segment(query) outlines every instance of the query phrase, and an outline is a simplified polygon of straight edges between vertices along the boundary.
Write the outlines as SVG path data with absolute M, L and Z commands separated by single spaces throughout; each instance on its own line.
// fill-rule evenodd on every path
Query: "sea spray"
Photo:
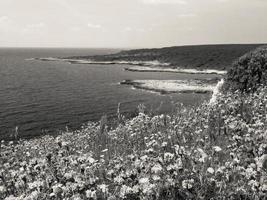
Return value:
M 217 84 L 213 91 L 213 93 L 209 103 L 210 105 L 214 105 L 216 103 L 218 95 L 219 95 L 222 87 L 224 83 L 224 79 L 221 79 Z

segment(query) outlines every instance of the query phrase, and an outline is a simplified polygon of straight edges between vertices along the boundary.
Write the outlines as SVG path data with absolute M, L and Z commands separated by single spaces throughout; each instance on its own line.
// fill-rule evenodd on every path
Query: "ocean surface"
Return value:
M 217 75 L 168 73 L 156 72 L 132 72 L 123 70 L 126 65 L 106 65 L 70 64 L 66 62 L 58 61 L 27 60 L 30 58 L 51 57 L 80 56 L 112 53 L 119 51 L 112 49 L 62 49 L 58 48 L 54 49 L 45 48 L 41 49 L 35 48 L 2 48 L 0 51 L 0 139 L 6 139 L 14 132 L 17 125 L 20 137 L 28 138 L 48 133 L 55 134 L 60 130 L 64 130 L 67 125 L 70 130 L 78 129 L 84 123 L 91 121 L 99 121 L 102 115 L 106 114 L 111 118 L 116 115 L 118 103 L 121 103 L 121 112 L 128 116 L 132 113 L 136 111 L 138 105 L 142 103 L 149 109 L 156 111 L 157 114 L 171 112 L 174 108 L 173 102 L 179 102 L 189 106 L 197 104 L 209 99 L 212 94 L 200 94 L 194 93 L 161 95 L 143 90 L 134 89 L 127 85 L 121 85 L 118 83 L 126 79 L 136 80 L 149 79 L 172 80 L 199 79 L 213 77 Z

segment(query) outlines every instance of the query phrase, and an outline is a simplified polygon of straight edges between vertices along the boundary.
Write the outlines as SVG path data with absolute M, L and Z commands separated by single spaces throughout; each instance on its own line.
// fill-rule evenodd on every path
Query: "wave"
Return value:
M 121 84 L 130 85 L 136 89 L 142 89 L 150 91 L 158 92 L 162 94 L 175 93 L 209 93 L 213 92 L 216 87 L 216 83 L 210 83 L 210 80 L 159 80 L 125 80 L 121 82 Z
M 221 79 L 217 84 L 213 91 L 213 93 L 209 103 L 210 105 L 214 105 L 216 103 L 218 95 L 220 94 L 221 90 L 222 87 L 224 83 L 224 79 Z

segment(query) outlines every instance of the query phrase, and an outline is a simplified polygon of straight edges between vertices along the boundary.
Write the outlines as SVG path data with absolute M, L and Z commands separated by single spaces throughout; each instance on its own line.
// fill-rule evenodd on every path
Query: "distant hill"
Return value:
M 90 59 L 96 61 L 151 61 L 158 60 L 159 62 L 170 63 L 172 67 L 192 68 L 201 69 L 228 69 L 234 60 L 248 52 L 262 45 L 258 44 L 232 44 L 230 45 L 210 45 L 188 46 L 180 46 L 160 48 L 146 49 L 125 50 L 118 53 L 106 55 L 93 56 L 71 57 L 78 59 Z

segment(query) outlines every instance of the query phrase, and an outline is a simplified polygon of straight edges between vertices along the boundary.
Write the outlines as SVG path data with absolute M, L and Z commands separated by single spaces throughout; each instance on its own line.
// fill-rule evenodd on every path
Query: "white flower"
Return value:
M 104 184 L 100 184 L 102 185 L 98 185 L 98 188 L 104 193 L 108 193 L 108 186 Z
M 267 154 L 263 154 L 265 155 L 260 156 L 262 157 L 256 158 L 256 162 L 258 170 L 259 172 L 263 167 L 265 162 L 266 164 L 267 162 Z
M 53 193 L 57 195 L 61 193 L 63 190 L 62 189 L 62 185 L 61 184 L 57 184 L 52 187 L 53 191 Z
M 201 156 L 199 160 L 199 162 L 203 162 L 203 164 L 208 156 L 201 148 L 198 148 L 197 150 L 200 154 Z
M 143 162 L 144 161 L 148 159 L 148 157 L 149 156 L 145 155 L 140 158 Z
M 221 147 L 217 146 L 215 146 L 212 148 L 216 151 L 214 152 L 218 152 L 222 151 Z
M 142 178 L 140 179 L 139 180 L 140 185 L 141 184 L 145 184 L 149 183 L 149 178 Z
M 267 184 L 263 184 L 260 188 L 261 191 L 266 192 L 267 190 Z
M 254 191 L 256 191 L 256 189 L 259 185 L 259 183 L 258 182 L 254 180 L 250 180 L 248 183 L 249 186 L 251 186 L 251 189 Z
M 154 181 L 157 181 L 161 179 L 158 175 L 153 175 L 152 178 Z
M 86 196 L 89 200 L 89 198 L 96 199 L 97 199 L 96 196 L 96 191 L 95 190 L 91 191 L 93 190 L 86 190 Z
M 210 167 L 207 169 L 207 172 L 209 172 L 207 173 L 214 174 L 214 169 Z
M 73 178 L 73 173 L 69 172 L 68 172 L 64 174 L 64 177 L 68 180 L 72 178 Z
M 123 185 L 120 190 L 120 196 L 121 198 L 125 198 L 127 194 L 132 193 L 132 188 L 128 187 L 130 186 Z
M 6 190 L 5 186 L 0 186 L 0 194 L 3 193 L 7 192 L 6 191 Z
M 185 189 L 191 189 L 192 188 L 194 183 L 194 179 L 190 179 L 188 180 L 183 180 L 182 183 L 182 187 Z
M 151 172 L 156 174 L 162 171 L 162 166 L 158 163 L 159 164 L 155 164 L 151 169 Z
M 166 162 L 170 162 L 174 157 L 174 154 L 167 152 L 165 153 L 164 154 L 164 159 Z
M 96 162 L 96 160 L 94 158 L 90 157 L 89 158 L 88 156 L 87 161 L 92 164 Z
M 115 183 L 119 183 L 120 184 L 124 181 L 122 177 L 120 175 L 116 177 L 115 176 L 114 181 Z
M 161 146 L 164 147 L 168 146 L 167 145 L 167 142 L 163 142 Z
M 156 187 L 155 184 L 149 184 L 151 183 L 147 184 L 147 185 L 143 187 L 143 193 L 149 195 L 153 193 L 153 189 Z

